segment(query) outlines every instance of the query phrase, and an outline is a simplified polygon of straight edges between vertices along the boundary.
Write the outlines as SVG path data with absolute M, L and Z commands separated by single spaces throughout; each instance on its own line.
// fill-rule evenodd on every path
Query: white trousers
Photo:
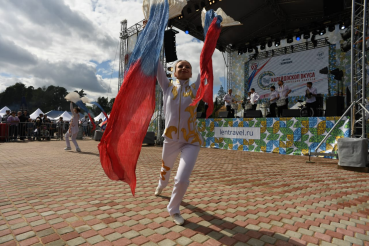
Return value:
M 66 145 L 67 147 L 71 147 L 70 144 L 69 137 L 71 137 L 71 139 L 77 150 L 77 148 L 79 148 L 78 144 L 76 140 L 77 135 L 78 133 L 73 134 L 73 135 L 67 131 L 67 133 L 65 135 Z
M 170 142 L 165 142 L 164 145 L 162 155 L 162 164 L 160 176 L 159 181 L 159 188 L 165 188 L 168 184 L 171 172 L 177 157 L 180 152 L 181 152 L 180 160 L 178 168 L 177 173 L 174 179 L 175 182 L 171 198 L 167 208 L 170 215 L 180 213 L 179 208 L 183 198 L 189 185 L 189 178 L 194 167 L 198 154 L 200 150 L 200 146 L 198 146 L 186 143 Z

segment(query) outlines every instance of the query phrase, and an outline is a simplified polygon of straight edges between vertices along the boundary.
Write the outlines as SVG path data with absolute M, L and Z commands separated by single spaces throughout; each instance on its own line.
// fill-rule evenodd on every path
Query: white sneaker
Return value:
M 71 150 L 71 147 L 67 147 L 65 148 L 63 149 L 65 150 Z
M 174 223 L 178 225 L 182 225 L 184 224 L 184 220 L 182 216 L 178 213 L 174 214 L 172 216 Z
M 160 188 L 159 185 L 156 189 L 155 194 L 155 196 L 158 196 L 162 193 L 163 189 L 164 188 Z
M 76 148 L 77 153 L 78 152 L 81 152 L 81 149 L 80 148 Z

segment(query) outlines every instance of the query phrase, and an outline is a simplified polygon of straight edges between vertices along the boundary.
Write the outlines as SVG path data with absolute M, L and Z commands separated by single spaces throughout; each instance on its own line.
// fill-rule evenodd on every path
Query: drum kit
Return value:
M 314 111 L 311 107 L 310 110 L 310 112 L 308 107 L 307 109 L 306 103 L 306 101 L 304 105 L 303 102 L 305 101 L 299 100 L 297 101 L 301 104 L 297 107 L 300 109 L 300 116 L 303 117 L 313 117 L 314 115 Z
M 267 117 L 269 108 L 270 107 L 270 103 L 268 102 L 264 102 L 263 104 L 262 102 L 260 109 L 261 107 L 261 110 L 263 117 Z

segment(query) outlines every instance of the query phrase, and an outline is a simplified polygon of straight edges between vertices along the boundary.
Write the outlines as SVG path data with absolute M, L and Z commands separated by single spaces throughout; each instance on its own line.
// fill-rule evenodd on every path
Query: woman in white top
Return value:
M 81 151 L 76 140 L 77 135 L 79 130 L 78 124 L 80 116 L 79 117 L 80 109 L 77 107 L 73 108 L 73 104 L 74 103 L 70 102 L 70 109 L 73 115 L 73 116 L 70 121 L 69 128 L 66 134 L 65 133 L 65 138 L 67 147 L 63 150 L 71 150 L 70 141 L 69 142 L 69 137 L 71 137 L 72 141 L 75 146 L 77 152 L 81 152 Z
M 157 79 L 163 91 L 164 97 L 165 129 L 163 136 L 165 138 L 162 156 L 162 164 L 158 187 L 155 192 L 155 195 L 160 195 L 163 190 L 168 184 L 172 168 L 179 153 L 181 153 L 179 165 L 175 179 L 174 188 L 167 208 L 175 223 L 179 225 L 183 224 L 184 220 L 180 214 L 179 208 L 183 197 L 189 185 L 189 178 L 195 164 L 200 148 L 204 143 L 202 136 L 198 132 L 196 122 L 197 106 L 190 106 L 197 93 L 200 81 L 200 76 L 198 76 L 197 81 L 189 86 L 189 80 L 192 76 L 192 69 L 191 65 L 188 61 L 180 60 L 175 65 L 175 70 L 174 74 L 177 79 L 172 82 L 169 81 L 163 68 L 159 62 L 158 66 Z

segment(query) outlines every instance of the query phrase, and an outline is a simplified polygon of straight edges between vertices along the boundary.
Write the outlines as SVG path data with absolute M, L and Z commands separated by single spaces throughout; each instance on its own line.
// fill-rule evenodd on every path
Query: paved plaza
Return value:
M 108 180 L 100 165 L 96 141 L 89 140 L 79 141 L 82 153 L 63 151 L 65 143 L 60 141 L 19 143 L 0 143 L 0 246 L 22 245 L 94 245 L 98 246 L 111 245 L 258 245 L 369 245 L 369 174 L 337 169 L 337 161 L 320 158 L 314 158 L 317 162 L 312 164 L 306 163 L 307 157 L 210 149 L 202 149 L 191 177 L 191 183 L 181 207 L 181 212 L 186 221 L 184 226 L 177 226 L 173 223 L 166 210 L 173 185 L 173 174 L 169 185 L 164 191 L 162 197 L 155 197 L 154 192 L 158 182 L 161 163 L 162 148 L 143 146 L 136 171 L 138 179 L 135 198 L 131 194 L 129 187 L 126 183 Z

